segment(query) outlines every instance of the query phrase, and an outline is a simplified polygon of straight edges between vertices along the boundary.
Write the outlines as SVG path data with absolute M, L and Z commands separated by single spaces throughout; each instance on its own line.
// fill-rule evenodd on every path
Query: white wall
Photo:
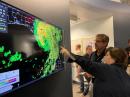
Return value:
M 71 27 L 71 40 L 77 40 L 83 38 L 95 37 L 95 35 L 99 33 L 103 33 L 109 36 L 110 40 L 109 44 L 107 45 L 110 46 L 114 46 L 114 41 L 113 26 L 113 17 L 111 16 L 112 17 L 107 17 L 100 19 L 86 22 L 75 25 Z

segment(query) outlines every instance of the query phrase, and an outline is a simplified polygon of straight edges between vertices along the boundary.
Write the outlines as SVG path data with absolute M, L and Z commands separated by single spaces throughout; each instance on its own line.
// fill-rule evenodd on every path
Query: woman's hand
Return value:
M 60 52 L 65 56 L 70 57 L 70 52 L 65 48 L 61 46 L 61 51 Z
M 60 51 L 63 55 L 72 59 L 73 61 L 76 60 L 72 54 L 71 56 L 71 53 L 65 48 L 61 46 L 61 51 Z

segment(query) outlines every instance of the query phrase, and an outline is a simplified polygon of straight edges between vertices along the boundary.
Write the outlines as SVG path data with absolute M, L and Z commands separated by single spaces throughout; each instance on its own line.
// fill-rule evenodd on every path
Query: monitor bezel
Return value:
M 15 91 L 28 86 L 34 84 L 32 83 L 37 83 L 35 82 L 39 81 L 43 79 L 47 79 L 46 78 L 56 74 L 57 73 L 58 73 L 64 70 L 65 69 L 64 65 L 64 61 L 62 64 L 63 64 L 63 68 L 61 68 L 50 74 L 49 74 L 46 76 L 45 77 L 36 79 L 26 83 L 14 89 L 8 91 L 1 94 L 0 95 L 1 96 L 3 96 L 10 93 L 15 92 Z M 44 20 L 26 11 L 17 7 L 6 2 L 0 0 L 0 3 L 2 3 L 15 8 L 26 13 L 27 14 L 28 14 L 40 20 L 41 21 L 42 21 L 46 23 L 55 27 L 56 27 L 61 30 L 62 39 L 61 44 L 63 44 L 64 40 L 64 30 L 60 27 L 54 24 Z M 8 33 L 8 28 L 7 31 Z M 63 59 L 64 59 L 64 58 L 63 57 Z

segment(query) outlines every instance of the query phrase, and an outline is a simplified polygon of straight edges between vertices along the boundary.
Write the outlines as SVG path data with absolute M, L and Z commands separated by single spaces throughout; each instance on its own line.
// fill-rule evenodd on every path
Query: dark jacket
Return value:
M 130 64 L 130 55 L 128 58 L 128 64 Z
M 107 49 L 105 49 L 99 54 L 101 55 L 97 55 L 97 51 L 93 52 L 90 57 L 90 60 L 94 62 L 100 62 L 101 63 L 103 58 L 105 55 L 105 50 Z M 92 83 L 94 83 L 95 79 L 95 75 L 92 79 Z
M 130 50 L 130 46 L 125 49 L 128 55 L 128 64 L 130 64 L 130 58 L 129 54 Z
M 105 55 L 105 50 L 99 55 L 97 55 L 97 51 L 93 52 L 90 57 L 90 60 L 96 62 L 100 62 L 101 63 L 103 58 Z
M 109 65 L 95 62 L 93 62 L 86 58 L 81 56 L 74 55 L 74 56 L 76 60 L 69 59 L 70 62 L 75 62 L 79 64 L 84 70 L 91 74 L 95 76 L 96 78 L 94 82 L 93 95 L 93 97 L 130 97 L 130 78 L 126 72 L 125 70 L 124 70 L 116 64 Z

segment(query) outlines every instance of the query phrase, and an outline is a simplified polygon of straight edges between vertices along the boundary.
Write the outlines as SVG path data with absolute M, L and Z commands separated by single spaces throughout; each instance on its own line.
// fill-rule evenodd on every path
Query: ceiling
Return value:
M 107 10 L 102 10 L 104 9 L 94 7 L 88 4 L 86 4 L 86 7 L 81 6 L 80 4 L 75 1 L 77 0 L 71 0 L 70 3 L 70 21 L 71 25 L 73 25 L 88 21 L 98 19 L 104 17 L 112 16 L 111 15 L 111 13 L 106 11 Z
M 128 3 L 129 0 L 122 0 L 120 1 L 124 3 L 122 4 L 118 2 L 113 2 L 118 0 L 70 0 L 70 21 L 72 27 L 73 25 L 88 21 L 89 21 L 102 18 L 104 17 L 108 17 L 113 15 L 114 13 L 119 12 L 126 13 L 130 13 L 130 8 L 126 3 L 126 2 Z

